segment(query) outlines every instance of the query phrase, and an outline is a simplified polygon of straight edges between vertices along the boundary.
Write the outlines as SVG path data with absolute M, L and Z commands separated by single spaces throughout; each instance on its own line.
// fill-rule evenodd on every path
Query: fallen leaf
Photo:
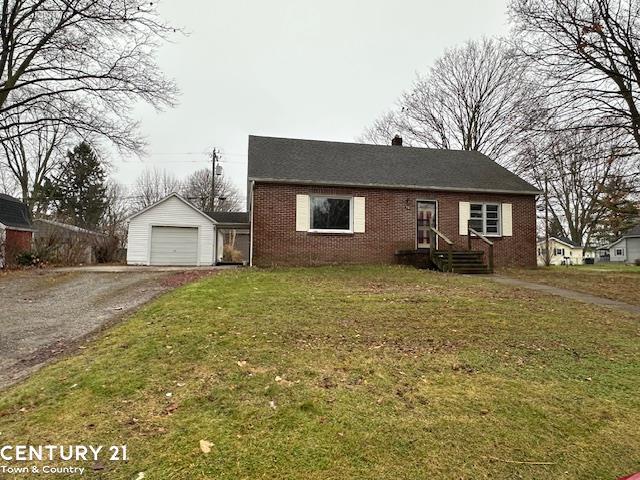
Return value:
M 275 411 L 276 407 L 275 401 L 271 400 L 269 403 L 270 408 L 274 409 Z
M 243 360 L 239 361 L 238 360 L 237 364 L 239 367 L 243 367 L 246 366 L 247 362 Z
M 213 443 L 210 442 L 206 440 L 200 440 L 199 444 L 200 446 L 201 451 L 206 454 L 210 453 Z
M 145 472 L 139 472 L 135 478 L 135 480 L 141 480 L 145 478 Z
M 282 380 L 283 379 L 279 376 L 276 376 L 275 379 L 276 382 L 281 382 Z

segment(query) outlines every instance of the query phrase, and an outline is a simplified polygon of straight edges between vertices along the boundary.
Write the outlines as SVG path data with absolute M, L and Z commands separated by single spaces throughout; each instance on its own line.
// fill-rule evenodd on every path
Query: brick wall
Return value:
M 364 188 L 330 187 L 257 183 L 254 187 L 253 226 L 253 262 L 255 266 L 390 263 L 395 263 L 394 253 L 400 249 L 416 249 L 416 201 L 421 200 L 437 200 L 439 230 L 451 239 L 459 249 L 466 249 L 467 237 L 459 235 L 459 201 L 511 203 L 513 218 L 513 237 L 493 238 L 495 261 L 496 266 L 518 265 L 523 266 L 536 266 L 536 222 L 535 199 L 534 195 L 517 195 L 462 193 Z M 366 232 L 350 234 L 324 234 L 296 231 L 296 194 L 345 195 L 366 197 Z M 476 237 L 472 242 L 473 249 L 486 249 L 486 245 Z
M 32 232 L 7 229 L 5 231 L 4 245 L 0 245 L 0 258 L 3 254 L 5 259 L 1 258 L 0 259 L 0 265 L 5 264 L 10 265 L 14 263 L 16 255 L 26 251 L 30 251 L 32 247 Z M 2 242 L 2 238 L 0 236 L 0 242 Z
M 5 242 L 7 251 L 11 250 L 17 253 L 31 250 L 32 232 L 28 231 L 23 231 L 7 229 L 6 234 Z

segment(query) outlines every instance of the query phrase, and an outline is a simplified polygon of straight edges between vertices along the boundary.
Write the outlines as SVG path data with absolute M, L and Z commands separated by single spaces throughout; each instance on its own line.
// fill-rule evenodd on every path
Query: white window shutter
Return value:
M 502 203 L 502 236 L 506 236 L 509 237 L 513 235 L 513 231 L 512 222 L 513 224 L 512 215 L 512 204 L 508 203 Z
M 308 195 L 304 195 L 298 194 L 296 197 L 296 231 L 308 231 L 310 227 L 310 199 Z
M 353 231 L 356 233 L 365 233 L 365 197 L 353 197 Z
M 470 217 L 470 202 L 459 202 L 459 235 L 467 236 L 468 232 L 468 224 Z

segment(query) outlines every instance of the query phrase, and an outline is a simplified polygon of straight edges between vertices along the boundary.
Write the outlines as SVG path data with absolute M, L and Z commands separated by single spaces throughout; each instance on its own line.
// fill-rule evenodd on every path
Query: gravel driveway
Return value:
M 77 269 L 68 271 L 32 271 L 11 273 L 0 278 L 0 389 L 17 382 L 52 358 L 74 349 L 87 335 L 116 320 L 124 313 L 132 311 L 159 294 L 176 286 L 207 274 L 212 271 L 187 272 L 171 272 L 154 270 L 144 271 L 136 270 L 120 272 L 95 273 Z

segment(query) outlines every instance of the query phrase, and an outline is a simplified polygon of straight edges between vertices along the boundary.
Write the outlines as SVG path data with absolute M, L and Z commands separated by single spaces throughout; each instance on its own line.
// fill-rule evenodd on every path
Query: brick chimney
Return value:
M 396 136 L 392 139 L 391 144 L 393 146 L 402 146 L 403 144 L 403 138 L 398 135 L 394 135 Z

